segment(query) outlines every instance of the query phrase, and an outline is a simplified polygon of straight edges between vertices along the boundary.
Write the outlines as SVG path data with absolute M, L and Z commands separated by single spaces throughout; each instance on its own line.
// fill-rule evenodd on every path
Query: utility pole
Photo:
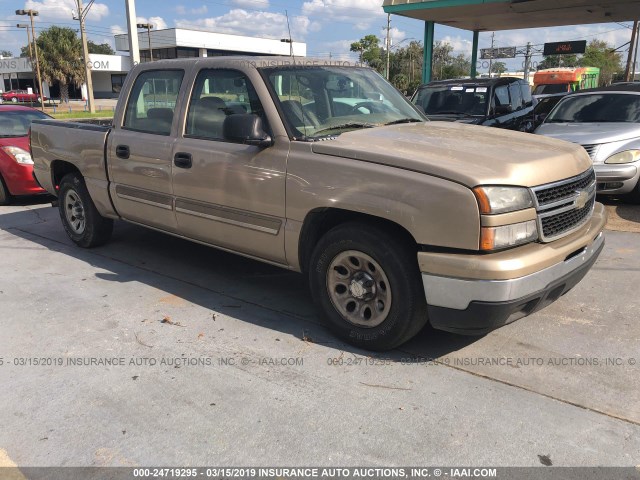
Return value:
M 489 60 L 489 78 L 493 77 L 492 76 L 492 63 L 494 52 L 494 42 L 495 32 L 492 32 L 491 43 L 491 54 Z
M 633 60 L 635 57 L 634 53 L 638 53 L 635 50 L 636 39 L 638 28 L 638 20 L 634 21 L 631 39 L 630 43 L 628 56 L 626 68 L 625 73 L 625 81 L 631 81 L 631 71 L 633 63 Z M 635 72 L 632 73 L 635 75 Z
M 386 43 L 386 79 L 389 80 L 390 74 L 390 49 L 391 45 L 390 32 L 391 18 L 390 14 L 387 14 Z
M 39 93 L 41 109 L 44 113 L 44 99 L 40 69 L 38 51 L 35 33 L 33 16 L 39 16 L 39 12 L 34 10 L 28 9 L 30 10 L 16 10 L 16 15 L 28 15 L 30 19 L 31 29 L 31 37 L 33 41 L 33 47 L 35 55 L 37 73 Z
M 532 43 L 528 42 L 526 47 L 525 58 L 524 73 L 523 77 L 526 82 L 529 82 L 529 78 L 530 64 L 532 53 L 531 48 L 531 44 Z
M 632 69 L 631 76 L 631 81 L 635 81 L 635 75 L 637 60 L 638 55 L 638 51 L 640 44 L 640 24 L 639 24 L 637 29 L 636 30 L 636 41 L 635 52 Z M 638 21 L 635 22 L 638 23 Z
M 148 34 L 148 45 L 150 57 L 150 61 L 153 62 L 153 53 L 151 40 L 150 35 L 150 30 L 155 27 L 154 26 L 153 24 L 147 23 L 140 23 L 136 25 L 138 29 L 146 29 Z
M 95 0 L 91 0 L 85 9 L 81 0 L 76 0 L 77 6 L 77 19 L 80 23 L 80 31 L 83 51 L 83 55 L 85 74 L 85 81 L 87 92 L 87 100 L 88 108 L 90 113 L 95 113 L 95 109 L 93 89 L 92 78 L 90 63 L 85 25 L 85 19 L 88 12 Z

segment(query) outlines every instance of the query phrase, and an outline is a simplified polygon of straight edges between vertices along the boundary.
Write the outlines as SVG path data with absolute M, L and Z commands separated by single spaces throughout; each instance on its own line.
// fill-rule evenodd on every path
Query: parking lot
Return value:
M 640 207 L 607 200 L 610 217 L 605 250 L 590 274 L 574 289 L 550 307 L 482 337 L 463 337 L 427 329 L 399 350 L 375 355 L 336 341 L 317 316 L 302 276 L 121 222 L 117 224 L 111 244 L 87 251 L 75 247 L 62 229 L 57 209 L 36 200 L 0 209 L 0 339 L 0 424 L 0 466 L 253 465 L 350 465 L 633 466 L 640 463 L 640 387 L 638 301 L 640 262 Z

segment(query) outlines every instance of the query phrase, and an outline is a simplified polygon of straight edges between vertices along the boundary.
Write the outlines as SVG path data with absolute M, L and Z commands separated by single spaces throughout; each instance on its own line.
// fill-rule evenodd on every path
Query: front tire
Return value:
M 640 180 L 632 192 L 628 193 L 626 199 L 631 203 L 636 204 L 640 204 Z
M 0 175 L 0 205 L 9 205 L 11 202 L 11 195 L 2 177 Z
M 72 241 L 81 247 L 86 248 L 96 247 L 105 243 L 110 239 L 113 227 L 113 220 L 101 216 L 97 210 L 88 192 L 83 178 L 78 173 L 70 173 L 61 179 L 58 195 L 58 207 L 63 226 Z
M 311 294 L 331 329 L 346 342 L 370 350 L 388 350 L 403 344 L 417 334 L 427 322 L 426 302 L 417 262 L 415 245 L 394 232 L 364 223 L 346 223 L 333 228 L 321 238 L 312 255 L 309 268 Z
M 13 97 L 12 99 L 11 97 L 11 102 L 14 103 L 18 103 L 18 99 L 17 97 Z

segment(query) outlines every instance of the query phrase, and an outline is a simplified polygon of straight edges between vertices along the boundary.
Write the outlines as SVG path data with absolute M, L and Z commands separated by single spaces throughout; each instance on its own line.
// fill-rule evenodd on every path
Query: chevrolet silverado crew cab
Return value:
M 306 274 L 318 309 L 339 338 L 373 351 L 393 348 L 412 338 L 428 322 L 437 329 L 479 335 L 529 314 L 555 301 L 583 278 L 603 248 L 604 207 L 595 202 L 595 177 L 589 156 L 579 145 L 521 133 L 461 124 L 426 121 L 422 113 L 372 69 L 321 61 L 274 57 L 220 57 L 139 64 L 127 75 L 111 127 L 34 120 L 30 136 L 35 175 L 45 190 L 57 196 L 62 225 L 75 244 L 86 248 L 104 244 L 110 237 L 114 220 L 123 220 Z

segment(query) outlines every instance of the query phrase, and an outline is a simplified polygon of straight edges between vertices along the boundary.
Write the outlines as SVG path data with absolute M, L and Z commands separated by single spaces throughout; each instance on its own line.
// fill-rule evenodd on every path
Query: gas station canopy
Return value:
M 471 63 L 471 76 L 476 77 L 476 67 L 479 32 L 603 23 L 620 22 L 640 19 L 640 0 L 384 0 L 383 7 L 385 13 L 394 14 L 425 21 L 423 76 L 423 82 L 428 83 L 431 78 L 431 67 L 434 44 L 434 27 L 436 23 L 467 30 L 473 31 L 473 45 Z
M 383 7 L 385 12 L 473 31 L 492 31 L 572 25 L 629 21 L 640 19 L 640 1 L 636 0 L 430 0 L 423 1 L 408 0 L 384 0 Z

